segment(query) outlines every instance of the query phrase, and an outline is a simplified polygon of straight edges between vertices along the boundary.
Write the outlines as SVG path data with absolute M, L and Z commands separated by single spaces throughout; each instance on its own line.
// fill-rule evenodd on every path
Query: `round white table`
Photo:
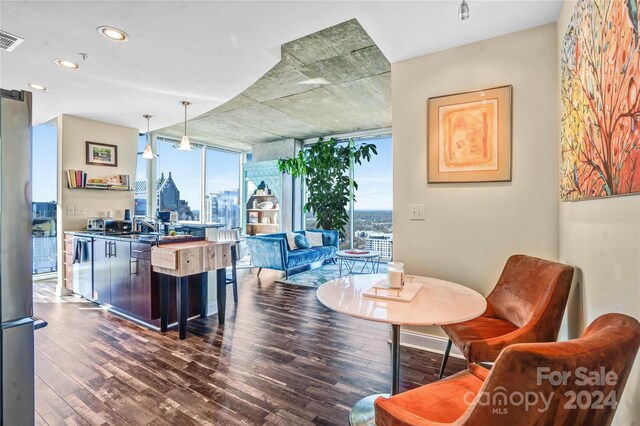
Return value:
M 336 252 L 336 258 L 338 259 L 339 269 L 339 276 L 342 276 L 343 264 L 348 274 L 356 274 L 357 272 L 354 273 L 354 269 L 358 261 L 365 261 L 359 273 L 361 274 L 365 273 L 369 274 L 378 273 L 381 252 L 377 251 L 369 250 L 359 252 L 350 249 L 348 250 L 341 250 Z
M 466 321 L 480 316 L 486 310 L 486 299 L 474 290 L 455 283 L 434 278 L 415 276 L 405 276 L 405 282 L 421 283 L 422 288 L 411 302 L 385 300 L 364 295 L 371 287 L 386 282 L 386 275 L 373 274 L 371 275 L 350 275 L 329 281 L 317 288 L 317 296 L 320 302 L 327 307 L 338 312 L 361 319 L 392 324 L 392 375 L 391 396 L 399 393 L 399 356 L 400 326 L 405 325 L 444 325 Z M 350 417 L 350 425 L 375 425 L 375 416 L 372 404 L 378 396 L 387 394 L 378 394 L 361 399 L 353 408 Z

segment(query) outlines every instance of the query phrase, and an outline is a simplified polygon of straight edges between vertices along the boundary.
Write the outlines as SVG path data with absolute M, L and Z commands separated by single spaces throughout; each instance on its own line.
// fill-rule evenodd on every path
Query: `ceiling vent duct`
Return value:
M 13 51 L 18 45 L 24 41 L 24 39 L 18 36 L 0 30 L 0 49 L 6 51 Z

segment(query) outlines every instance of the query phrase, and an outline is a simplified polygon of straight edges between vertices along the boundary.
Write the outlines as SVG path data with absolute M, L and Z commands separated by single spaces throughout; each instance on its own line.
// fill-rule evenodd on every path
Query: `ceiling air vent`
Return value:
M 0 30 L 0 49 L 7 51 L 13 51 L 18 45 L 24 41 L 24 39 L 20 37 Z

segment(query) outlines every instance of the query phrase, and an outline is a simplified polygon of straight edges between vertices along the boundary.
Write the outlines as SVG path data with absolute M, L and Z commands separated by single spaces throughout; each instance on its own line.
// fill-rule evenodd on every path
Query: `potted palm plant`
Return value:
M 372 155 L 377 155 L 377 147 L 373 144 L 363 143 L 356 145 L 351 138 L 348 144 L 340 143 L 333 138 L 327 141 L 320 137 L 318 142 L 300 151 L 297 157 L 278 160 L 279 171 L 288 173 L 295 178 L 303 177 L 307 188 L 307 200 L 303 211 L 312 213 L 315 217 L 317 222 L 316 227 L 326 230 L 338 230 L 342 239 L 346 239 L 346 228 L 350 221 L 347 206 L 353 211 L 353 206 L 355 202 L 355 192 L 358 186 L 353 177 L 353 171 L 355 164 L 362 164 L 362 161 L 370 161 Z

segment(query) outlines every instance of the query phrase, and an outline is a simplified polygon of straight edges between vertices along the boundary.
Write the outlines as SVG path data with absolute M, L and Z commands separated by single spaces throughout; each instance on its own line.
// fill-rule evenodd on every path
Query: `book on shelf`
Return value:
M 80 170 L 69 169 L 67 172 L 68 188 L 81 188 L 85 187 L 86 183 L 87 176 L 86 172 Z
M 131 187 L 129 175 L 115 175 L 109 176 L 88 178 L 86 172 L 79 170 L 68 169 L 67 172 L 68 188 L 75 188 L 99 189 L 116 190 L 131 190 Z

